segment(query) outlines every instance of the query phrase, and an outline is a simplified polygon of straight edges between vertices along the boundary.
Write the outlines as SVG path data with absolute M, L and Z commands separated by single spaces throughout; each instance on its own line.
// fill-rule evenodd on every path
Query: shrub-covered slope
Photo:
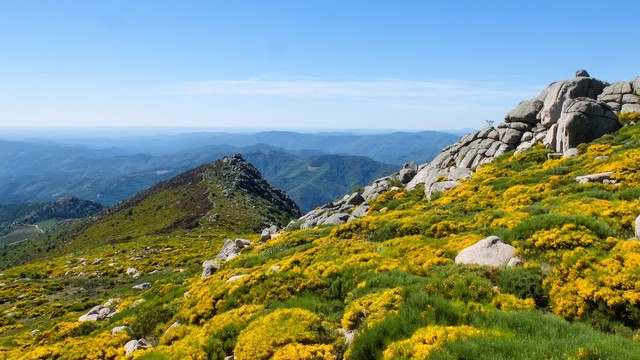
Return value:
M 507 154 L 476 170 L 473 178 L 427 202 L 422 188 L 389 190 L 372 202 L 369 215 L 340 226 L 291 231 L 260 244 L 257 235 L 245 235 L 252 243 L 235 258 L 221 262 L 220 270 L 202 278 L 201 262 L 214 258 L 222 246 L 223 232 L 203 226 L 169 232 L 132 232 L 131 240 L 100 245 L 7 269 L 1 279 L 0 349 L 7 358 L 45 359 L 126 358 L 125 345 L 144 338 L 147 345 L 130 353 L 129 359 L 222 359 L 232 354 L 241 359 L 633 359 L 640 353 L 640 242 L 634 238 L 634 221 L 640 213 L 640 126 L 626 126 L 616 133 L 579 147 L 580 156 L 549 160 L 546 150 L 540 146 L 518 155 Z M 524 265 L 511 268 L 496 268 L 454 264 L 457 252 L 489 235 L 496 235 L 514 246 Z M 111 298 L 118 298 L 114 316 L 94 322 L 78 322 L 80 316 Z M 612 171 L 608 182 L 577 183 L 576 176 Z M 97 222 L 84 230 L 99 229 L 92 237 L 109 238 L 108 226 Z M 136 293 L 130 286 L 146 281 L 152 286 Z M 126 272 L 132 266 L 141 275 L 136 280 Z M 118 326 L 127 326 L 123 332 L 111 333 Z

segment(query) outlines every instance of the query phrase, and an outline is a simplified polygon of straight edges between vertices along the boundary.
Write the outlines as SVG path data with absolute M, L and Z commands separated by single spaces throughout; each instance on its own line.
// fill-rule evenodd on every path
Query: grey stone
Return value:
M 164 334 L 170 333 L 168 332 L 173 329 L 181 326 L 181 323 L 177 321 L 175 321 L 172 325 L 168 326 L 170 327 L 166 329 L 168 330 L 165 330 Z
M 100 319 L 106 319 L 111 314 L 111 310 L 108 308 L 101 308 L 98 315 Z
M 370 207 L 371 206 L 367 203 L 363 203 L 354 210 L 353 211 L 351 214 L 353 216 L 357 218 L 364 217 L 367 213 Z
M 80 316 L 78 320 L 80 322 L 92 322 L 100 320 L 100 318 L 98 314 L 87 314 Z
M 243 274 L 239 275 L 232 276 L 225 282 L 229 283 L 240 279 L 248 275 L 246 274 Z
M 266 228 L 262 230 L 260 238 L 260 242 L 265 242 L 271 239 L 271 233 L 269 229 L 267 228 Z
M 507 264 L 507 267 L 514 267 L 519 266 L 523 264 L 522 260 L 518 257 L 512 257 Z
M 631 82 L 632 84 L 633 91 L 634 91 L 636 95 L 640 95 L 640 76 L 638 76 Z
M 127 326 L 116 326 L 111 330 L 111 334 L 113 335 L 117 334 L 121 332 L 128 331 L 126 330 L 130 328 Z
M 146 283 L 139 284 L 132 287 L 133 290 L 140 291 L 145 290 L 151 287 L 152 285 L 152 284 L 148 282 L 144 282 Z
M 220 264 L 209 264 L 205 266 L 204 265 L 201 275 L 201 279 L 203 279 L 211 275 L 221 268 L 223 266 Z
M 505 117 L 505 122 L 510 123 L 515 122 L 519 122 L 531 124 L 535 124 L 537 121 L 537 115 L 543 107 L 543 102 L 537 99 L 531 99 L 519 103 L 517 107 L 509 112 Z
M 399 172 L 397 179 L 404 184 L 408 183 L 412 178 L 416 175 L 417 171 L 416 169 L 412 169 L 408 168 L 410 169 L 401 169 Z
M 622 103 L 625 104 L 636 104 L 640 103 L 640 96 L 631 94 L 626 94 L 622 96 Z
M 640 112 L 640 104 L 623 104 L 620 111 L 623 112 Z
M 613 174 L 613 172 L 602 172 L 604 173 L 588 174 L 590 175 L 579 176 L 575 177 L 575 181 L 581 184 L 585 183 L 594 182 L 598 182 L 602 183 L 604 180 L 608 180 Z
M 41 332 L 40 331 L 39 329 L 35 329 L 30 332 L 30 336 L 33 337 L 37 335 L 37 333 Z
M 125 352 L 125 356 L 129 356 L 130 355 L 135 351 L 139 349 L 146 349 L 152 347 L 152 344 L 147 341 L 148 340 L 142 339 L 138 339 L 140 340 L 132 340 L 128 342 L 124 345 Z
M 587 71 L 583 69 L 579 69 L 576 73 L 576 77 L 590 77 L 590 76 Z
M 574 99 L 580 97 L 585 97 L 595 99 L 602 92 L 605 87 L 605 83 L 594 78 L 588 77 L 581 77 L 569 80 L 557 82 L 550 85 L 542 92 L 538 98 L 543 102 L 543 107 L 538 114 L 538 118 L 544 126 L 548 128 L 552 125 L 558 122 L 562 113 L 563 105 L 566 100 Z
M 500 129 L 499 131 L 500 137 L 500 141 L 507 144 L 511 144 L 514 145 L 519 143 L 522 135 L 522 132 L 514 129 Z
M 563 153 L 563 157 L 568 158 L 577 157 L 579 154 L 579 152 L 577 148 L 569 148 Z
M 365 200 L 363 196 L 359 193 L 356 192 L 356 193 L 351 194 L 346 200 L 346 204 L 349 205 L 353 206 L 357 206 L 365 202 Z
M 224 244 L 222 248 L 214 260 L 214 262 L 231 260 L 239 254 L 242 248 L 247 246 L 251 244 L 250 240 L 242 239 L 236 239 L 235 241 L 230 239 L 226 239 Z
M 462 183 L 458 181 L 439 181 L 441 182 L 436 182 L 432 184 L 428 190 L 426 192 L 427 199 L 430 201 L 434 193 L 441 193 L 445 191 L 453 189 L 461 185 L 462 185 Z
M 345 213 L 336 213 L 332 214 L 327 218 L 323 221 L 322 225 L 340 225 L 346 223 L 349 217 L 349 214 Z
M 590 98 L 579 98 L 568 100 L 565 104 L 561 117 L 558 123 L 555 151 L 563 152 L 570 148 L 576 147 L 580 144 L 590 142 L 606 134 L 612 133 L 618 130 L 621 126 L 616 115 L 609 107 Z
M 635 235 L 637 239 L 640 239 L 640 216 L 638 216 L 635 220 Z
M 129 267 L 126 271 L 126 274 L 130 276 L 134 276 L 138 275 L 139 276 L 138 270 L 137 269 L 133 267 Z
M 503 243 L 499 237 L 495 236 L 490 236 L 464 249 L 456 256 L 455 261 L 456 264 L 471 264 L 492 266 L 496 267 L 506 265 L 515 255 L 515 249 L 513 246 Z

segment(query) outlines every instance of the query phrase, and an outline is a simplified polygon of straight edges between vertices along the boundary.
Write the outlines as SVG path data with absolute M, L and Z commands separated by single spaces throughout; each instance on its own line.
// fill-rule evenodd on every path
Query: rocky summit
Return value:
M 560 155 L 575 156 L 577 146 L 618 130 L 621 126 L 617 113 L 640 111 L 640 76 L 629 82 L 617 82 L 610 84 L 590 76 L 586 70 L 577 70 L 575 78 L 552 83 L 535 98 L 523 101 L 506 115 L 504 121 L 496 126 L 490 124 L 485 128 L 462 137 L 455 143 L 446 147 L 430 162 L 422 165 L 406 164 L 400 172 L 377 180 L 363 189 L 363 199 L 355 193 L 311 211 L 299 220 L 297 225 L 304 229 L 327 224 L 342 224 L 366 215 L 370 201 L 395 186 L 413 189 L 423 184 L 428 200 L 434 194 L 455 188 L 462 183 L 458 181 L 471 179 L 475 169 L 510 151 L 519 154 L 539 145 Z M 350 211 L 357 206 L 358 210 Z

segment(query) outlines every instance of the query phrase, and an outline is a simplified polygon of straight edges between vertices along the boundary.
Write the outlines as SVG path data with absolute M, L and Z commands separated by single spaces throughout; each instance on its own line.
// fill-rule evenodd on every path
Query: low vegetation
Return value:
M 546 149 L 537 147 L 523 154 L 507 154 L 477 170 L 472 180 L 427 202 L 422 188 L 390 190 L 376 200 L 367 216 L 339 226 L 291 231 L 260 244 L 258 233 L 249 228 L 239 228 L 238 233 L 199 221 L 196 226 L 161 232 L 156 227 L 181 213 L 176 206 L 159 216 L 137 217 L 153 209 L 135 208 L 129 216 L 124 210 L 65 239 L 77 245 L 73 248 L 62 245 L 50 255 L 5 270 L 0 279 L 0 352 L 6 359 L 125 359 L 124 343 L 144 337 L 155 346 L 134 351 L 128 358 L 143 359 L 179 358 L 221 359 L 234 353 L 237 359 L 546 359 L 637 359 L 640 348 L 640 242 L 634 238 L 634 222 L 640 211 L 640 127 L 633 125 L 581 147 L 578 158 L 548 159 Z M 495 268 L 454 264 L 457 252 L 490 235 L 496 235 L 514 246 L 524 265 L 513 268 Z M 227 237 L 244 237 L 254 242 L 213 274 L 201 279 L 202 261 L 214 258 Z M 116 315 L 93 323 L 78 323 L 78 317 L 111 298 L 120 298 Z M 614 183 L 576 183 L 575 176 L 611 171 Z M 151 288 L 136 293 L 131 287 L 142 282 L 152 282 Z M 130 266 L 140 273 L 139 279 L 126 274 Z M 115 326 L 128 326 L 128 330 L 112 335 Z M 152 225 L 140 219 L 157 219 Z

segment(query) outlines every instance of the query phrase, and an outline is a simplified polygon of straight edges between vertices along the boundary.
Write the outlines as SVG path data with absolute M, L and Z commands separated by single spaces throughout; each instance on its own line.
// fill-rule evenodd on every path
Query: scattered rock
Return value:
M 224 244 L 222 248 L 214 260 L 215 262 L 222 261 L 226 261 L 230 260 L 239 255 L 242 249 L 247 246 L 252 244 L 251 241 L 244 239 L 236 239 L 235 241 L 230 239 L 226 239 Z
M 181 324 L 177 321 L 175 322 L 171 325 L 167 329 L 164 333 L 165 334 L 167 334 L 170 330 L 181 326 Z
M 503 243 L 499 237 L 495 236 L 490 236 L 464 249 L 456 256 L 455 261 L 456 264 L 471 264 L 493 266 L 502 266 L 507 264 L 515 255 L 515 249 L 513 246 Z
M 90 264 L 93 265 L 98 265 L 104 262 L 103 261 L 103 260 L 99 258 L 97 258 Z
M 266 242 L 266 241 L 271 239 L 271 233 L 269 228 L 264 228 L 261 233 L 260 240 L 262 242 Z
M 613 174 L 613 172 L 605 172 L 603 173 L 592 174 L 581 176 L 577 176 L 575 179 L 577 183 L 583 184 L 591 182 L 599 182 L 603 184 L 604 180 L 609 180 L 610 178 Z
M 246 274 L 242 274 L 240 275 L 236 275 L 229 278 L 226 282 L 229 283 L 240 279 L 248 275 Z
M 522 260 L 518 257 L 512 257 L 507 264 L 507 267 L 513 267 L 520 266 L 523 264 Z
M 640 216 L 638 216 L 635 221 L 635 235 L 637 239 L 640 239 Z
M 152 346 L 153 345 L 146 340 L 144 339 L 140 339 L 138 340 L 132 340 L 128 342 L 124 345 L 125 352 L 125 356 L 131 355 L 133 352 L 139 349 L 144 349 L 151 348 Z
M 211 275 L 221 268 L 223 266 L 220 264 L 210 264 L 205 261 L 206 266 L 203 263 L 203 270 L 201 274 L 201 279 L 203 279 Z
M 270 267 L 270 271 L 274 271 L 275 272 L 279 270 L 282 267 L 278 265 L 274 265 Z
M 143 298 L 139 299 L 138 299 L 132 303 L 131 308 L 133 308 L 139 305 L 144 302 L 145 302 L 145 299 L 141 299 Z
M 128 276 L 132 276 L 132 277 L 136 278 L 140 276 L 138 271 L 137 269 L 133 267 L 129 267 L 126 271 L 126 273 Z
M 39 333 L 40 331 L 39 329 L 35 329 L 30 332 L 30 336 L 33 337 Z
M 111 334 L 113 335 L 117 334 L 121 332 L 127 331 L 130 328 L 127 326 L 116 326 L 111 330 Z
M 139 284 L 132 287 L 133 290 L 140 291 L 145 290 L 151 287 L 152 285 L 152 284 L 148 282 L 144 282 L 146 283 Z

